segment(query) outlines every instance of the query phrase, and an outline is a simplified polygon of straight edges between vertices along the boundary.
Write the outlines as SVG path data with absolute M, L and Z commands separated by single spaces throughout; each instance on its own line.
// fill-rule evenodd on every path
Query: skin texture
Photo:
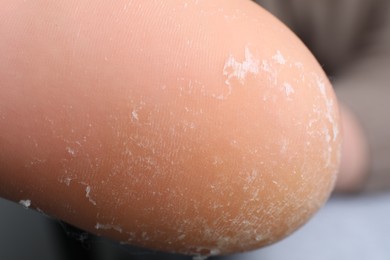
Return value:
M 164 251 L 205 255 L 225 254 L 255 249 L 280 240 L 306 222 L 327 199 L 333 187 L 339 163 L 340 143 L 338 108 L 333 91 L 321 68 L 310 53 L 294 35 L 274 18 L 252 2 L 239 0 L 191 1 L 170 0 L 166 1 L 21 1 L 0 1 L 0 60 L 0 196 L 41 210 L 91 232 L 136 245 Z

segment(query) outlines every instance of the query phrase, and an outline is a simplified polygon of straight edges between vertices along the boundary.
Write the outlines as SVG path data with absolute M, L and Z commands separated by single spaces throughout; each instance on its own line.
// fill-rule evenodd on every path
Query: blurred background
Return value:
M 262 5 L 280 19 L 296 33 L 315 55 L 333 83 L 338 97 L 356 116 L 367 137 L 370 153 L 370 162 L 359 175 L 364 176 L 351 189 L 339 190 L 347 194 L 335 194 L 323 209 L 304 227 L 280 243 L 257 251 L 218 259 L 258 259 L 267 260 L 279 259 L 300 260 L 319 259 L 390 260 L 390 83 L 390 0 L 257 0 L 258 4 Z M 17 204 L 0 199 L 0 259 L 9 260 L 18 259 L 60 259 L 99 259 L 191 259 L 191 257 L 163 254 L 124 246 L 104 238 L 100 238 Z

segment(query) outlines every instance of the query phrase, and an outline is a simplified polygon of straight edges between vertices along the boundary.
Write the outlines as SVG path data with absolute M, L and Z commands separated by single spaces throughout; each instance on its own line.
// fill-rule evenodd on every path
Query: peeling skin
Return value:
M 86 198 L 88 198 L 88 199 L 92 204 L 96 206 L 96 202 L 90 197 L 91 188 L 92 187 L 88 186 L 85 188 L 86 194 Z
M 175 208 L 178 221 L 172 225 L 178 230 L 171 230 L 170 240 L 165 242 L 168 246 L 182 243 L 187 254 L 200 254 L 205 251 L 214 252 L 227 252 L 233 244 L 238 248 L 253 247 L 260 244 L 265 245 L 277 239 L 278 235 L 273 233 L 272 222 L 279 221 L 290 233 L 309 215 L 312 210 L 318 208 L 319 204 L 313 201 L 311 205 L 303 210 L 303 206 L 310 198 L 302 199 L 291 190 L 283 179 L 276 176 L 288 173 L 275 172 L 277 168 L 289 168 L 280 161 L 275 161 L 280 165 L 273 167 L 259 163 L 253 169 L 240 168 L 242 169 L 234 169 L 242 175 L 241 190 L 248 193 L 238 211 L 237 215 L 229 215 L 228 210 L 236 199 L 233 191 L 227 193 L 226 188 L 232 185 L 231 180 L 224 178 L 208 186 L 220 196 L 229 198 L 229 203 L 223 203 L 212 197 L 208 198 L 208 212 L 216 212 L 217 217 L 213 222 L 209 222 L 203 217 L 202 206 L 198 203 L 181 204 L 179 208 L 174 202 L 183 197 L 187 194 L 178 186 L 173 186 L 166 190 L 159 191 L 159 197 L 170 196 L 160 210 L 165 213 L 164 207 L 168 211 Z M 129 142 L 125 143 L 123 152 L 130 166 L 129 177 L 133 178 L 135 169 L 146 172 L 150 178 L 147 185 L 152 186 L 155 180 L 170 168 L 161 168 L 161 159 L 173 161 L 172 165 L 180 165 L 180 158 L 176 155 L 183 155 L 193 152 L 183 145 L 174 146 L 177 150 L 169 150 L 168 154 L 163 147 L 167 144 L 151 139 L 147 139 L 140 131 L 131 136 L 130 141 L 134 146 L 129 146 Z M 276 77 L 270 82 L 284 82 L 270 87 L 270 93 L 279 93 L 283 91 L 276 101 L 281 102 L 295 96 L 299 100 L 302 90 L 293 88 L 283 77 L 283 66 L 278 67 L 277 63 L 270 63 L 270 72 L 260 70 L 259 73 L 264 73 L 265 77 Z M 128 242 L 143 245 L 150 243 L 158 243 L 158 237 L 162 236 L 159 231 L 135 232 L 130 233 L 126 231 L 126 226 L 106 225 L 98 223 L 96 227 L 100 229 L 121 231 L 130 237 Z M 318 126 L 324 123 L 320 116 L 328 113 L 322 103 L 326 104 L 321 89 L 313 84 L 313 92 L 317 93 L 319 102 L 318 111 L 312 114 L 312 122 L 307 124 L 309 129 L 316 133 L 307 139 L 314 142 L 319 135 L 323 136 L 328 128 L 323 128 L 320 132 Z M 299 157 L 294 154 L 296 141 L 286 138 L 275 141 L 280 153 L 287 161 Z M 272 181 L 274 193 L 288 194 L 279 201 L 266 205 L 274 199 L 264 191 L 270 188 L 260 186 L 264 171 L 276 175 Z M 193 129 L 191 121 L 186 118 L 176 125 L 170 125 L 169 130 L 173 141 L 179 138 L 184 132 L 188 133 L 189 129 Z M 213 154 L 210 160 L 211 167 L 224 172 L 230 172 L 223 167 L 231 161 L 222 154 Z M 233 88 L 244 86 L 251 73 L 249 69 L 246 73 L 233 73 L 229 81 Z M 235 235 L 226 235 L 224 230 L 218 229 L 225 223 L 232 223 L 240 229 L 240 236 Z M 315 168 L 304 166 L 300 169 L 289 169 L 290 173 L 306 179 Z M 183 224 L 183 218 L 186 210 L 192 210 L 194 214 L 200 216 L 189 224 Z M 234 141 L 228 140 L 234 150 L 247 149 L 242 144 L 242 140 L 239 135 Z M 207 246 L 202 247 L 197 244 L 188 243 L 189 237 L 197 237 L 201 241 L 207 241 Z M 306 72 L 307 74 L 297 73 L 297 78 L 305 78 L 317 83 L 314 76 Z M 295 216 L 284 222 L 280 219 L 288 211 L 294 212 Z M 260 146 L 250 154 L 258 161 L 258 154 L 265 153 Z M 326 165 L 332 162 L 331 152 L 326 145 Z M 187 105 L 181 110 L 190 115 L 196 107 L 190 109 Z M 91 187 L 85 183 L 86 187 L 86 197 L 90 197 Z M 150 154 L 137 157 L 138 149 Z M 142 192 L 140 196 L 134 195 L 134 200 L 140 200 L 143 193 L 148 194 L 147 190 Z M 147 131 L 155 126 L 144 121 Z M 199 233 L 184 232 L 180 230 L 197 230 L 202 229 Z M 145 112 L 150 110 L 146 102 L 143 108 Z M 194 138 L 192 150 L 195 146 L 198 139 Z M 133 181 L 140 183 L 143 179 L 137 178 Z M 245 75 L 242 79 L 244 83 L 240 82 L 239 75 Z M 171 117 L 176 117 L 178 113 L 172 112 Z M 252 213 L 248 213 L 248 208 L 255 209 Z M 145 205 L 141 212 L 148 212 Z M 286 65 L 295 63 L 286 60 Z M 170 222 L 162 217 L 161 222 Z M 262 229 L 258 227 L 257 223 L 262 223 Z M 157 208 L 152 208 L 149 212 L 154 212 Z M 134 122 L 134 117 L 127 120 Z M 118 168 L 126 168 L 125 164 Z M 182 89 L 181 94 L 188 90 Z M 304 153 L 311 153 L 309 149 Z M 155 114 L 158 110 L 152 110 Z M 241 158 L 235 157 L 235 161 Z M 246 157 L 243 161 L 249 161 Z M 252 189 L 257 186 L 257 190 Z M 180 177 L 180 174 L 174 176 Z
M 278 84 L 278 73 L 282 70 L 274 65 L 291 65 L 284 57 L 279 50 L 275 52 L 277 53 L 269 59 L 260 59 L 256 57 L 247 45 L 244 50 L 245 56 L 244 54 L 245 59 L 241 62 L 236 58 L 232 55 L 229 56 L 224 65 L 223 74 L 226 78 L 225 83 L 228 87 L 228 91 L 226 95 L 222 94 L 215 97 L 219 99 L 223 100 L 232 94 L 234 84 L 236 80 L 240 85 L 244 85 L 247 79 L 248 75 L 257 76 L 261 72 L 265 73 L 268 78 L 276 85 Z M 283 85 L 285 92 L 288 97 L 295 92 L 293 88 L 290 83 L 284 82 Z M 298 67 L 303 66 L 301 63 L 296 62 Z
M 278 50 L 274 56 L 272 57 L 274 61 L 278 63 L 279 64 L 283 65 L 286 64 L 286 60 L 280 51 Z
M 230 84 L 231 77 L 232 78 L 237 78 L 239 82 L 243 85 L 248 74 L 255 74 L 255 75 L 259 73 L 259 64 L 260 62 L 257 58 L 256 60 L 248 47 L 245 47 L 245 60 L 241 62 L 239 62 L 232 56 L 229 57 L 225 64 L 223 71 L 223 75 L 227 77 L 226 84 Z
M 312 117 L 307 127 L 307 132 L 313 136 L 321 136 L 324 141 L 323 146 L 323 153 L 322 157 L 325 163 L 324 164 L 325 168 L 333 169 L 334 172 L 338 171 L 338 164 L 340 161 L 340 157 L 339 126 L 339 121 L 337 117 L 338 113 L 337 107 L 334 96 L 330 96 L 325 84 L 324 78 L 316 73 L 312 73 L 305 78 L 312 79 L 311 87 L 317 90 L 318 94 L 317 100 L 313 105 L 313 110 Z M 322 123 L 324 118 L 327 122 L 326 124 Z M 336 159 L 333 157 L 336 151 Z
M 0 119 L 3 149 L 12 153 L 1 153 L 2 180 L 1 195 L 17 201 L 22 197 L 31 199 L 37 207 L 78 227 L 138 246 L 159 250 L 200 256 L 232 253 L 255 249 L 276 242 L 295 230 L 311 217 L 329 195 L 338 161 L 335 154 L 338 150 L 337 103 L 321 69 L 299 40 L 295 38 L 271 16 L 259 9 L 250 1 L 201 1 L 196 5 L 189 0 L 185 9 L 181 0 L 163 1 L 133 1 L 96 4 L 92 13 L 87 5 L 71 0 L 58 7 L 54 0 L 47 9 L 40 1 L 29 2 L 31 12 L 16 12 L 39 17 L 40 24 L 25 25 L 29 29 L 17 34 L 10 32 L 2 34 L 8 37 L 24 37 L 10 40 L 12 49 L 36 38 L 36 44 L 25 44 L 22 52 L 5 50 L 6 60 L 14 61 L 16 67 L 0 71 L 4 84 L 0 105 L 1 115 L 6 115 L 7 123 Z M 55 57 L 46 51 L 51 46 L 59 46 Z M 227 34 L 223 34 L 227 24 L 236 26 Z M 153 23 L 145 22 L 145 13 L 154 18 Z M 19 67 L 26 68 L 20 73 L 8 73 Z M 51 26 L 57 10 L 60 19 L 55 19 L 56 26 Z M 97 22 L 95 17 L 104 17 L 104 23 Z M 24 8 L 16 4 L 12 9 Z
M 316 79 L 318 87 L 321 93 L 322 94 L 326 104 L 326 116 L 332 126 L 333 136 L 333 140 L 334 142 L 337 138 L 339 134 L 339 131 L 338 122 L 336 122 L 333 115 L 334 115 L 334 99 L 332 99 L 327 95 L 325 85 L 322 79 L 317 75 L 316 74 Z
M 63 180 L 66 185 L 69 186 L 70 186 L 72 179 L 68 177 L 65 177 L 67 178 L 63 178 L 65 179 Z
M 118 231 L 120 233 L 124 232 L 123 231 L 123 230 L 120 226 L 111 224 L 104 224 L 98 223 L 95 225 L 95 229 L 99 230 L 103 229 L 101 230 L 107 230 L 112 229 Z
M 76 152 L 73 148 L 70 147 L 66 147 L 67 152 L 72 156 L 75 156 Z
M 210 252 L 206 255 L 199 255 L 193 256 L 193 260 L 205 260 L 209 258 L 209 257 L 216 256 L 220 255 L 221 253 L 219 249 L 199 249 L 199 251 L 208 251 Z
M 289 83 L 285 82 L 284 84 L 283 82 L 283 87 L 285 91 L 287 97 L 288 97 L 293 94 L 295 93 L 293 92 L 295 92 L 293 87 Z
M 91 186 L 84 182 L 78 182 L 81 184 L 85 186 L 86 186 L 85 189 L 85 196 L 89 201 L 89 202 L 95 206 L 98 204 L 96 202 L 93 198 L 92 200 L 91 194 L 90 194 L 92 190 Z
M 230 55 L 225 63 L 223 70 L 223 75 L 227 77 L 225 82 L 228 87 L 228 94 L 224 95 L 217 96 L 217 99 L 224 99 L 230 95 L 231 95 L 233 89 L 232 84 L 232 80 L 235 79 L 242 85 L 244 85 L 247 75 L 251 74 L 256 75 L 259 73 L 259 69 L 260 61 L 254 57 L 254 56 L 247 45 L 245 48 L 245 59 L 241 62 L 237 61 L 234 56 Z
M 21 200 L 20 199 L 19 204 L 21 204 L 23 207 L 28 208 L 31 206 L 31 200 L 27 200 L 29 199 L 25 200 Z
M 133 120 L 139 121 L 139 119 L 138 114 L 136 110 L 133 110 L 131 114 Z
M 85 196 L 88 200 L 89 202 L 95 206 L 97 205 L 96 201 L 91 197 L 91 193 L 92 189 L 90 185 L 89 186 L 86 182 L 80 181 L 78 181 L 68 176 L 58 179 L 60 183 L 64 183 L 66 186 L 70 187 L 72 183 L 72 181 L 76 181 L 77 183 L 82 185 L 85 186 Z

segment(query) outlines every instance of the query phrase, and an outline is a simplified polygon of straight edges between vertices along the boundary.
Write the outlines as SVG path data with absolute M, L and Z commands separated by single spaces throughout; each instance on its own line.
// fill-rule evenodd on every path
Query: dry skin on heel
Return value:
M 0 27 L 2 56 L 0 64 L 0 195 L 32 208 L 36 208 L 86 230 L 134 245 L 165 251 L 196 255 L 216 255 L 252 250 L 278 241 L 305 223 L 325 201 L 332 190 L 339 162 L 340 139 L 337 101 L 323 71 L 304 45 L 285 27 L 262 9 L 249 1 L 181 1 L 177 0 L 163 1 L 41 1 L 13 1 L 1 9 L 6 26 Z

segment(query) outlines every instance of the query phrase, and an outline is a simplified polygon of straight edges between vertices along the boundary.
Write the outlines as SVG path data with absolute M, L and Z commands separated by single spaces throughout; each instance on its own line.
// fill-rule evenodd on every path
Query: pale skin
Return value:
M 225 254 L 255 249 L 277 241 L 303 224 L 325 201 L 332 189 L 338 167 L 341 139 L 338 106 L 331 87 L 320 67 L 299 40 L 273 17 L 249 1 L 78 1 L 42 1 L 0 1 L 0 152 L 0 195 L 10 200 L 28 202 L 31 206 L 89 231 L 133 244 L 160 250 L 202 255 Z

